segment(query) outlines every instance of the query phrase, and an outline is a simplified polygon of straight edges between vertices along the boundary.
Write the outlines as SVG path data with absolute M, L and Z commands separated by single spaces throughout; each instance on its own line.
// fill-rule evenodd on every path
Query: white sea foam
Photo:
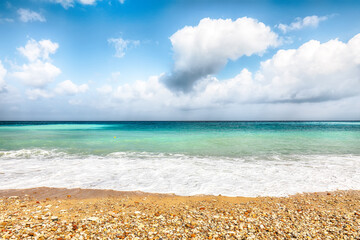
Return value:
M 43 186 L 75 188 L 73 187 L 124 190 L 132 191 L 139 190 L 148 192 L 173 193 L 181 195 L 207 194 L 220 194 L 230 196 L 283 196 L 303 192 L 326 191 L 341 189 L 360 189 L 360 156 L 354 155 L 276 155 L 264 157 L 258 156 L 235 158 L 209 157 L 200 157 L 177 154 L 167 154 L 120 152 L 114 153 L 104 156 L 70 154 L 54 150 L 28 149 L 29 150 L 0 151 L 0 189 L 39 187 Z

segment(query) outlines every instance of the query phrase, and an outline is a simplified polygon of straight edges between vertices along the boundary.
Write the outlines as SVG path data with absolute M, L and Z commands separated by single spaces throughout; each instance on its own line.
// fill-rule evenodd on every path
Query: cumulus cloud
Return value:
M 1 60 L 0 62 L 0 93 L 4 90 L 5 86 L 5 81 L 4 79 L 7 72 L 7 71 L 2 64 Z
M 279 50 L 272 58 L 262 62 L 259 70 L 254 75 L 245 69 L 233 79 L 222 81 L 213 81 L 205 87 L 205 92 L 213 89 L 214 97 L 216 94 L 217 102 L 221 99 L 230 101 L 254 103 L 286 103 L 321 102 L 340 99 L 360 94 L 360 33 L 345 43 L 336 39 L 323 43 L 318 41 L 312 40 L 304 44 L 297 49 Z
M 126 105 L 136 109 L 171 108 L 181 110 L 188 110 L 203 109 L 221 107 L 228 105 L 240 103 L 248 103 L 255 100 L 254 95 L 260 87 L 253 84 L 252 73 L 245 69 L 241 73 L 234 78 L 226 80 L 220 80 L 211 76 L 202 79 L 195 84 L 192 92 L 188 93 L 180 93 L 174 92 L 167 88 L 161 80 L 164 75 L 154 76 L 150 77 L 147 81 L 139 81 L 129 84 L 123 84 L 114 88 L 106 85 L 97 90 L 98 92 L 110 98 L 113 102 Z
M 86 92 L 90 87 L 86 84 L 78 85 L 69 80 L 58 83 L 54 89 L 47 89 L 48 84 L 54 81 L 61 73 L 60 69 L 51 63 L 50 55 L 55 53 L 59 47 L 58 43 L 53 42 L 50 40 L 45 40 L 35 41 L 34 39 L 30 39 L 25 46 L 17 48 L 18 52 L 27 58 L 28 62 L 20 66 L 15 66 L 15 71 L 11 73 L 12 77 L 19 80 L 23 83 L 31 88 L 26 90 L 26 94 L 30 100 L 34 100 L 41 98 L 50 98 L 54 97 L 58 94 L 73 95 Z M 0 69 L 0 81 L 1 79 L 1 67 Z
M 44 22 L 46 21 L 45 17 L 38 13 L 34 11 L 27 9 L 20 8 L 17 12 L 19 15 L 20 20 L 23 22 L 32 22 L 37 21 Z
M 137 40 L 125 40 L 121 38 L 110 38 L 109 40 L 108 38 L 108 43 L 114 46 L 116 52 L 115 53 L 115 57 L 121 58 L 126 55 L 125 54 L 126 50 L 132 47 L 135 47 L 139 45 L 141 43 Z
M 159 76 L 153 76 L 148 79 L 148 81 L 136 81 L 136 83 L 119 85 L 113 92 L 113 97 L 118 100 L 126 102 L 132 102 L 140 100 L 141 101 L 154 101 L 158 102 L 162 101 L 168 97 L 173 94 L 159 81 Z
M 11 75 L 20 80 L 25 84 L 29 86 L 36 87 L 43 87 L 54 80 L 61 72 L 61 70 L 52 64 L 48 62 L 44 62 L 40 60 L 35 61 L 28 64 L 24 64 L 20 67 L 20 71 L 15 72 Z
M 227 106 L 237 106 L 245 104 L 282 104 L 289 106 L 288 104 L 324 103 L 333 100 L 339 100 L 360 95 L 360 33 L 347 42 L 343 42 L 336 39 L 323 43 L 313 40 L 309 41 L 296 49 L 280 50 L 271 58 L 262 62 L 259 70 L 253 73 L 244 68 L 235 78 L 223 80 L 210 76 L 203 78 L 195 83 L 191 92 L 187 93 L 177 93 L 168 89 L 161 80 L 163 75 L 151 77 L 148 81 L 139 81 L 129 84 L 122 84 L 115 88 L 104 86 L 99 92 L 111 98 L 114 103 L 122 104 L 134 109 L 160 109 L 168 107 L 172 109 L 186 110 L 223 108 Z
M 49 55 L 55 53 L 59 46 L 58 43 L 53 43 L 52 41 L 48 40 L 35 41 L 34 39 L 30 39 L 24 47 L 20 47 L 16 49 L 30 61 L 34 61 L 40 59 L 45 60 L 49 60 Z
M 72 82 L 73 81 L 67 80 L 58 84 L 56 88 L 55 87 L 55 92 L 59 94 L 73 95 L 86 92 L 89 88 L 87 84 L 77 85 Z
M 217 19 L 203 18 L 196 27 L 187 26 L 179 30 L 170 37 L 173 49 L 175 62 L 173 72 L 168 76 L 163 79 L 167 86 L 174 89 L 186 92 L 190 91 L 195 83 L 200 79 L 209 75 L 216 73 L 220 70 L 227 64 L 228 60 L 236 60 L 242 56 L 249 56 L 255 54 L 262 54 L 267 48 L 279 45 L 279 40 L 277 35 L 267 26 L 263 23 L 251 18 L 244 17 L 233 21 L 230 19 Z
M 319 17 L 319 16 L 314 15 L 312 16 L 308 16 L 304 18 L 296 18 L 295 21 L 288 25 L 284 24 L 280 24 L 276 26 L 284 33 L 289 32 L 287 31 L 298 30 L 307 27 L 311 27 L 316 28 L 322 20 L 323 21 L 324 21 L 328 19 L 328 16 L 323 16 Z
M 12 76 L 20 80 L 25 84 L 29 86 L 36 87 L 43 87 L 54 80 L 61 72 L 61 70 L 50 62 L 50 58 L 49 55 L 55 53 L 59 46 L 58 44 L 48 40 L 36 41 L 32 39 L 27 42 L 27 44 L 23 47 L 16 48 L 20 53 L 28 59 L 29 63 L 23 65 L 18 67 L 18 71 L 13 72 Z
M 30 100 L 35 100 L 39 98 L 50 98 L 54 97 L 58 94 L 65 95 L 75 95 L 81 93 L 85 93 L 89 88 L 87 84 L 76 85 L 76 84 L 69 80 L 68 80 L 58 83 L 54 90 L 50 90 L 46 89 L 37 87 L 29 89 L 26 90 L 26 94 Z
M 318 41 L 312 40 L 304 44 L 297 49 L 283 50 L 278 51 L 271 59 L 261 63 L 261 68 L 256 77 L 268 92 L 268 101 L 281 102 L 287 101 L 294 102 L 315 102 L 341 98 L 359 94 L 360 84 L 360 33 L 351 39 L 346 43 L 342 42 L 337 39 L 322 43 Z
M 178 93 L 168 89 L 161 80 L 164 75 L 154 76 L 150 77 L 147 81 L 137 81 L 131 84 L 123 84 L 113 88 L 103 86 L 101 90 L 106 89 L 106 91 L 97 91 L 107 97 L 101 104 L 115 107 L 120 105 L 129 109 L 136 109 L 140 111 L 160 111 L 167 109 L 185 111 L 220 108 L 235 104 L 242 102 L 248 102 L 248 98 L 252 96 L 251 90 L 245 87 L 251 86 L 252 75 L 249 71 L 243 70 L 236 78 L 227 80 L 219 80 L 214 77 L 210 77 L 204 78 L 196 83 L 192 92 L 188 93 Z

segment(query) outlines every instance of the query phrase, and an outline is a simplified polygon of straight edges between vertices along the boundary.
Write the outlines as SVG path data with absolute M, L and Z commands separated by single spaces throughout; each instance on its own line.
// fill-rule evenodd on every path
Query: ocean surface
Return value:
M 183 195 L 208 194 L 235 196 L 284 196 L 301 192 L 327 191 L 332 190 L 360 189 L 360 122 L 0 122 L 0 189 L 37 187 L 44 186 L 54 187 L 111 189 L 131 191 L 138 190 L 147 192 L 172 193 Z

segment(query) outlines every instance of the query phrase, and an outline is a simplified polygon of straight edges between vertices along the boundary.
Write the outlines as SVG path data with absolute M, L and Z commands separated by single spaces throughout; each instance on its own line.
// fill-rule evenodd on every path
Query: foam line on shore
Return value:
M 195 156 L 179 154 L 120 152 L 104 155 L 73 154 L 55 150 L 28 149 L 26 150 L 4 151 L 0 152 L 0 179 L 2 189 L 17 189 L 47 186 L 47 187 L 97 189 L 112 189 L 120 191 L 136 191 L 166 193 L 172 193 L 185 196 L 199 194 L 254 197 L 259 196 L 285 196 L 302 192 L 309 192 L 332 191 L 339 189 L 359 189 L 360 183 L 360 156 L 354 155 L 286 155 L 246 156 L 236 158 L 208 156 Z

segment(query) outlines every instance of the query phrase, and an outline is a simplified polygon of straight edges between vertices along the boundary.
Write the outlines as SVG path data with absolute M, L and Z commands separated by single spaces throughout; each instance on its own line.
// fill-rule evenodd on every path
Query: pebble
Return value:
M 0 202 L 0 238 L 7 239 L 133 239 L 292 239 L 359 239 L 360 233 L 360 191 L 343 191 L 319 194 L 304 194 L 280 198 L 261 197 L 243 201 L 233 198 L 217 197 L 199 198 L 170 196 L 166 197 L 149 196 L 145 199 L 126 197 L 91 199 L 80 200 L 69 198 L 61 201 L 48 199 L 46 206 L 31 199 L 13 198 L 2 198 Z M 52 204 L 60 207 L 51 207 Z

